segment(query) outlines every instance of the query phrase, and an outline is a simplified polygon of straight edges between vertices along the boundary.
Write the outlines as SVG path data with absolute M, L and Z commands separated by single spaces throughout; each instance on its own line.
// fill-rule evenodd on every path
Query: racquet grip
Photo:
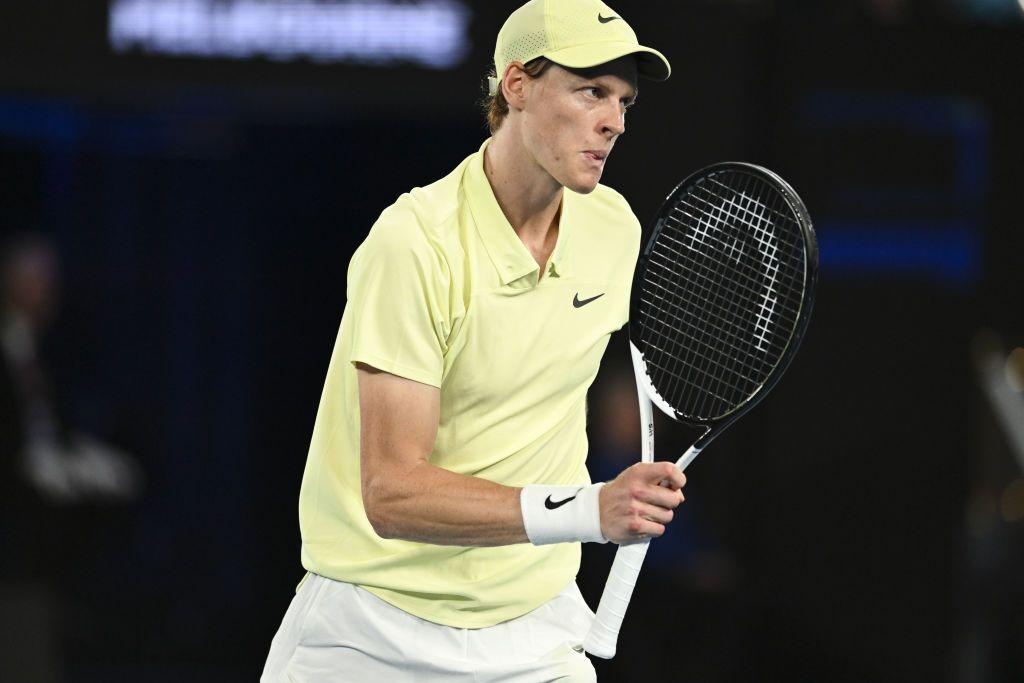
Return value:
M 638 543 L 619 546 L 596 613 L 596 618 L 583 643 L 584 649 L 591 654 L 606 659 L 611 659 L 615 655 L 618 635 L 650 543 L 649 539 Z

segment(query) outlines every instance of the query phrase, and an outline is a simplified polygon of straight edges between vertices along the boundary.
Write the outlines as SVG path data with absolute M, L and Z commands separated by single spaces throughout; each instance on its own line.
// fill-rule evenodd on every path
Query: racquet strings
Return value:
M 765 179 L 752 173 L 731 169 L 705 176 L 675 198 L 647 255 L 645 268 L 638 285 L 641 289 L 632 322 L 631 337 L 642 354 L 653 386 L 682 419 L 700 420 L 720 418 L 742 405 L 764 384 L 783 357 L 799 319 L 806 278 L 806 244 L 795 214 L 782 194 Z

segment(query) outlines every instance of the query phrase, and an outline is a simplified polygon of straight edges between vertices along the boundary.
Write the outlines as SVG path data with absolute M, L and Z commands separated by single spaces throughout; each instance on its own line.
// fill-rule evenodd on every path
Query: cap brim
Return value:
M 637 59 L 638 74 L 642 77 L 658 81 L 667 80 L 671 74 L 671 67 L 667 59 L 659 52 L 651 48 L 627 42 L 602 42 L 568 47 L 544 53 L 545 57 L 560 65 L 571 68 L 588 68 L 609 62 L 627 55 L 635 55 Z

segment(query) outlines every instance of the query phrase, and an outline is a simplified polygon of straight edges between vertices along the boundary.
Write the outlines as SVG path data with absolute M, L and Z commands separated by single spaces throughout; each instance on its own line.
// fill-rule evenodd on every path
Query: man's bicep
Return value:
M 436 387 L 392 374 L 363 363 L 357 363 L 360 416 L 360 448 L 362 496 L 367 513 L 373 523 L 373 508 L 378 504 L 387 502 L 389 496 L 394 495 L 394 487 L 390 487 L 409 470 L 428 460 L 436 438 L 440 412 L 440 390 Z

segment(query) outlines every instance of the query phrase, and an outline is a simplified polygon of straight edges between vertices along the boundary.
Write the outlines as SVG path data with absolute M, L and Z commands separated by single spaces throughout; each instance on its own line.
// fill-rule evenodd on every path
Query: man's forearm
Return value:
M 455 473 L 423 461 L 415 467 L 381 474 L 363 487 L 363 498 L 368 518 L 379 536 L 444 545 L 477 546 L 495 546 L 529 542 L 522 519 L 519 488 L 505 486 L 477 477 Z

